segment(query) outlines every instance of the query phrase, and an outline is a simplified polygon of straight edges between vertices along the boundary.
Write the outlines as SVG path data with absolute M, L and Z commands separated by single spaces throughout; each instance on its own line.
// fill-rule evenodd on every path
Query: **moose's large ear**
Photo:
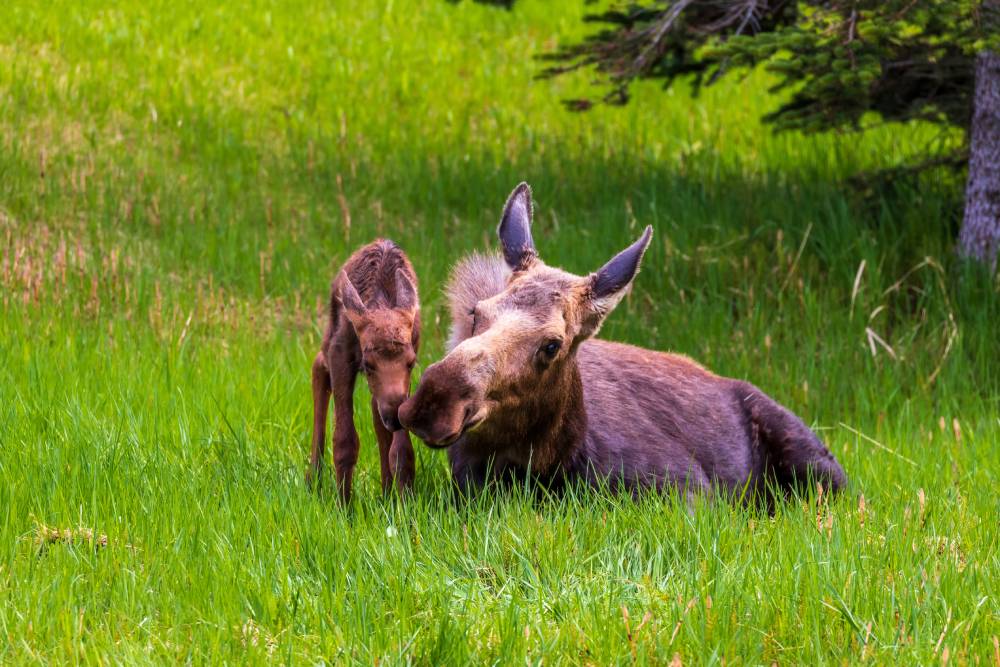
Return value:
M 413 282 L 404 270 L 398 268 L 395 274 L 395 308 L 403 310 L 416 311 L 419 306 L 417 290 Z
M 530 228 L 532 217 L 532 203 L 530 186 L 523 181 L 513 190 L 506 202 L 498 229 L 498 236 L 502 246 L 505 260 L 514 271 L 526 269 L 538 256 L 533 243 Z
M 354 323 L 356 319 L 365 316 L 368 310 L 354 286 L 345 272 L 343 278 L 340 289 L 340 298 L 343 305 L 350 320 Z
M 600 269 L 589 277 L 589 301 L 584 318 L 582 333 L 588 336 L 596 334 L 605 318 L 626 294 L 637 273 L 643 256 L 651 241 L 653 227 L 647 226 L 639 239 L 615 256 Z

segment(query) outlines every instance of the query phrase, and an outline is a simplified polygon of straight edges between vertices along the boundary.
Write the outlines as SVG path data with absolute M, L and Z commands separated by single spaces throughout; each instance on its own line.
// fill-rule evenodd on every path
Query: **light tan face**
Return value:
M 475 304 L 468 317 L 469 337 L 457 346 L 448 357 L 448 362 L 465 368 L 477 408 L 472 417 L 474 425 L 483 421 L 490 410 L 500 402 L 514 408 L 530 387 L 545 383 L 547 373 L 575 351 L 577 340 L 583 328 L 581 318 L 587 280 L 545 266 L 538 261 L 532 269 L 514 277 L 505 292 Z
M 513 274 L 502 292 L 473 304 L 462 324 L 466 337 L 442 360 L 428 367 L 415 394 L 399 408 L 400 422 L 431 446 L 449 446 L 466 432 L 481 429 L 488 434 L 517 431 L 522 421 L 544 413 L 546 403 L 559 392 L 565 392 L 579 343 L 596 333 L 606 316 L 627 292 L 652 234 L 648 227 L 642 237 L 593 274 L 583 278 L 546 265 L 539 259 L 530 236 L 531 201 L 529 188 L 522 183 L 508 199 L 498 232 L 506 261 Z
M 366 377 L 371 394 L 376 401 L 380 417 L 388 430 L 393 431 L 401 429 L 397 414 L 399 406 L 407 397 L 409 393 L 411 371 L 415 363 L 416 357 L 412 339 L 414 316 L 410 310 L 379 309 L 367 311 L 360 315 L 348 313 L 359 340 L 362 355 L 361 368 Z
M 514 274 L 506 290 L 496 296 L 477 302 L 462 322 L 468 336 L 442 360 L 427 369 L 420 386 L 421 400 L 405 404 L 399 415 L 405 426 L 408 416 L 415 424 L 417 416 L 408 411 L 421 405 L 430 406 L 425 428 L 417 424 L 417 434 L 433 446 L 447 446 L 466 431 L 489 427 L 489 418 L 496 411 L 517 410 L 522 402 L 535 400 L 536 391 L 559 381 L 559 369 L 574 353 L 584 329 L 581 319 L 588 280 L 546 266 L 538 261 L 529 270 Z
M 395 274 L 395 288 L 390 305 L 370 308 L 364 303 L 348 276 L 342 273 L 337 279 L 339 285 L 338 296 L 358 338 L 362 356 L 361 369 L 365 374 L 382 422 L 390 432 L 402 429 L 397 413 L 400 405 L 409 395 L 410 376 L 416 357 L 415 350 L 417 342 L 414 335 L 418 328 L 419 306 L 415 283 L 405 271 L 398 269 Z

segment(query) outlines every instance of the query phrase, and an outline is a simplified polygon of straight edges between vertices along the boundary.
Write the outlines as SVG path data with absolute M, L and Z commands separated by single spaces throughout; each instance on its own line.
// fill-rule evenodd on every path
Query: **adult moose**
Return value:
M 474 491 L 490 480 L 529 475 L 552 487 L 580 480 L 634 492 L 644 488 L 676 488 L 689 495 L 715 490 L 732 495 L 769 495 L 769 489 L 788 490 L 812 478 L 835 491 L 846 483 L 845 473 L 833 456 L 800 419 L 749 383 L 717 376 L 685 357 L 592 338 L 631 285 L 653 232 L 648 226 L 639 239 L 590 276 L 582 277 L 545 265 L 538 256 L 530 232 L 532 206 L 529 186 L 521 183 L 505 204 L 498 232 L 504 258 L 473 255 L 455 268 L 448 290 L 453 324 L 448 356 L 427 368 L 415 393 L 399 409 L 400 422 L 432 447 L 448 447 L 454 479 L 463 491 Z
M 334 460 L 339 490 L 344 503 L 350 499 L 353 474 L 359 451 L 359 440 L 353 419 L 353 392 L 358 372 L 365 372 L 372 397 L 371 406 L 375 432 L 379 444 L 383 491 L 390 490 L 394 481 L 400 490 L 409 490 L 414 479 L 414 455 L 409 436 L 398 421 L 397 410 L 409 393 L 410 379 L 419 343 L 420 324 L 416 277 L 411 264 L 403 251 L 391 241 L 379 239 L 359 249 L 349 258 L 335 278 L 331 287 L 329 320 L 320 349 L 312 368 L 314 415 L 311 459 L 306 478 L 309 486 L 320 485 L 325 445 L 327 415 L 331 392 L 334 403 Z

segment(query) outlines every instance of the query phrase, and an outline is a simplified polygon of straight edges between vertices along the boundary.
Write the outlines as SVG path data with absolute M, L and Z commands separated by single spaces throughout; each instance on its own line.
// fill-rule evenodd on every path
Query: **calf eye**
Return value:
M 367 360 L 363 360 L 362 365 L 364 372 L 369 374 L 375 372 L 375 368 L 373 364 Z
M 549 359 L 554 357 L 561 347 L 561 341 L 553 340 L 544 344 L 540 349 L 541 354 Z

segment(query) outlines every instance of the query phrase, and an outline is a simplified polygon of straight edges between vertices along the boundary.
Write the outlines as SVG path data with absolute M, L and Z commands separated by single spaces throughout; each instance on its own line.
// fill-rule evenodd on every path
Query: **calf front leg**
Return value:
M 404 429 L 391 433 L 384 425 L 379 415 L 376 401 L 373 397 L 371 405 L 374 429 L 379 443 L 382 478 L 382 488 L 384 493 L 388 493 L 394 483 L 401 493 L 411 490 L 415 474 L 414 453 L 408 432 Z
M 408 433 L 404 428 L 393 433 L 391 446 L 389 452 L 390 466 L 393 472 L 397 488 L 402 493 L 410 491 L 413 485 L 415 476 L 415 458 L 412 444 Z
M 390 451 L 393 439 L 393 435 L 384 425 L 381 419 L 378 409 L 377 400 L 372 396 L 371 403 L 371 409 L 374 429 L 379 446 L 380 461 L 381 467 L 381 480 L 383 493 L 387 493 L 391 487 L 393 482 L 393 472 L 390 462 Z
M 353 395 L 357 369 L 344 357 L 335 358 L 331 371 L 331 379 L 334 407 L 334 461 L 338 486 L 342 501 L 346 504 L 350 498 L 353 474 L 359 451 L 359 440 L 353 419 Z
M 319 490 L 321 483 L 322 468 L 325 448 L 326 430 L 329 403 L 331 394 L 331 376 L 325 359 L 321 351 L 314 361 L 311 372 L 311 379 L 314 409 L 314 416 L 312 436 L 310 462 L 306 472 L 306 483 L 309 488 Z

